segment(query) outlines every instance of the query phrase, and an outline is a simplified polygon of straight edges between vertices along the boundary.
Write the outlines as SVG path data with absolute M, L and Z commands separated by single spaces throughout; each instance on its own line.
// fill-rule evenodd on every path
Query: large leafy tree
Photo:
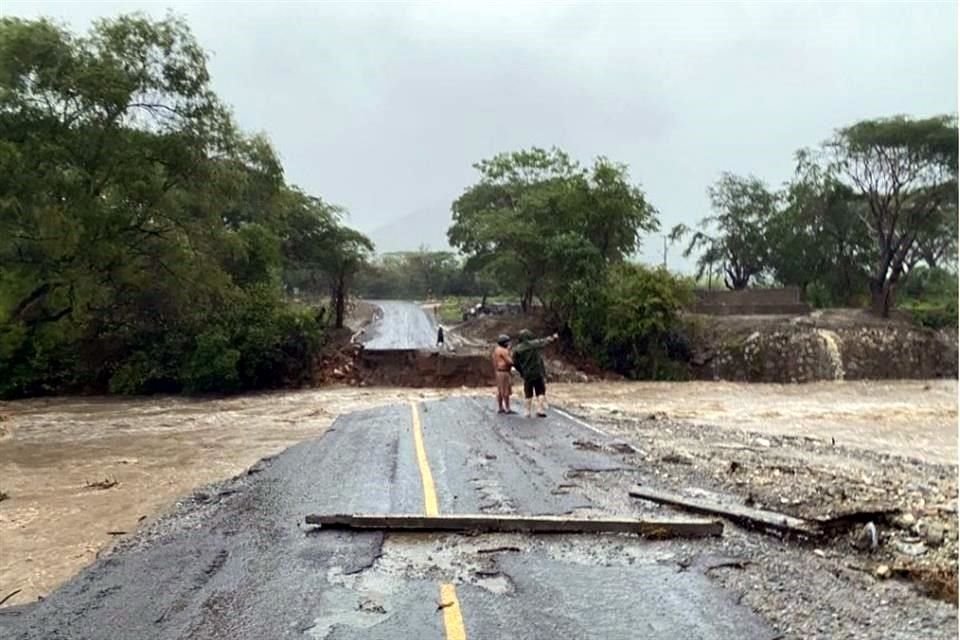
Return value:
M 449 242 L 468 256 L 468 267 L 496 277 L 507 287 L 517 291 L 526 310 L 537 296 L 548 303 L 562 303 L 568 283 L 587 276 L 601 276 L 606 265 L 622 260 L 637 249 L 641 232 L 657 229 L 656 211 L 646 200 L 641 189 L 630 182 L 626 167 L 599 157 L 590 169 L 585 169 L 560 150 L 533 149 L 501 154 L 474 165 L 480 173 L 480 182 L 468 188 L 452 205 L 454 223 L 448 231 Z
M 872 245 L 860 214 L 864 202 L 853 191 L 815 163 L 806 150 L 798 153 L 798 165 L 795 178 L 787 186 L 782 198 L 783 206 L 769 219 L 766 233 L 770 246 L 767 262 L 773 277 L 782 284 L 798 286 L 805 297 L 811 285 L 817 285 L 830 304 L 851 304 L 866 285 L 868 268 L 873 258 Z
M 280 286 L 285 240 L 293 226 L 281 165 L 266 138 L 242 134 L 210 87 L 205 54 L 181 19 L 154 20 L 135 14 L 96 22 L 87 34 L 80 37 L 46 20 L 0 19 L 0 394 L 22 394 L 74 388 L 108 388 L 127 391 L 192 389 L 221 390 L 281 382 L 305 373 L 319 333 L 308 318 L 283 304 Z
M 761 180 L 752 176 L 743 177 L 724 172 L 719 181 L 709 188 L 708 193 L 714 213 L 704 218 L 698 230 L 692 230 L 684 225 L 678 225 L 671 230 L 671 239 L 678 240 L 690 234 L 690 241 L 684 252 L 685 258 L 699 250 L 697 278 L 701 278 L 706 271 L 718 265 L 723 274 L 725 287 L 736 290 L 744 289 L 767 268 L 770 245 L 766 233 L 769 222 L 776 212 L 777 195 L 769 190 Z
M 290 286 L 298 286 L 313 292 L 324 290 L 329 294 L 333 313 L 332 318 L 335 328 L 343 328 L 345 319 L 347 298 L 354 279 L 367 263 L 373 250 L 373 244 L 367 237 L 343 224 L 344 209 L 321 200 L 292 190 L 288 195 L 290 209 L 287 215 L 287 227 L 284 247 L 287 259 L 285 281 Z
M 957 196 L 958 131 L 956 116 L 940 116 L 918 120 L 899 116 L 891 118 L 866 120 L 839 130 L 825 146 L 832 169 L 862 197 L 865 203 L 863 218 L 875 246 L 876 254 L 871 271 L 869 285 L 874 313 L 886 317 L 894 305 L 896 288 L 919 244 L 949 230 L 956 220 L 941 228 L 938 222 L 948 211 L 955 219 Z M 942 252 L 935 249 L 929 256 L 936 261 Z

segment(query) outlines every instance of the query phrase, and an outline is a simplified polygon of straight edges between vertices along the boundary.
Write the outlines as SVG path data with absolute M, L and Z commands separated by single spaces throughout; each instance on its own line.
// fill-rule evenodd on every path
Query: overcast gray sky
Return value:
M 530 146 L 559 146 L 586 163 L 598 153 L 626 163 L 660 212 L 665 229 L 679 222 L 695 223 L 709 210 L 705 189 L 723 170 L 754 174 L 777 186 L 791 176 L 794 150 L 823 141 L 835 128 L 863 118 L 897 114 L 926 115 L 957 110 L 957 3 L 948 1 L 878 2 L 654 2 L 586 3 L 214 2 L 69 2 L 0 0 L 4 14 L 56 17 L 84 31 L 92 18 L 138 9 L 161 16 L 168 8 L 186 17 L 202 45 L 210 51 L 213 82 L 244 128 L 267 132 L 283 159 L 289 180 L 351 210 L 351 222 L 366 232 L 417 209 L 445 209 L 476 178 L 470 164 L 495 153 Z M 660 239 L 647 240 L 649 258 L 659 260 Z M 675 248 L 670 259 L 672 267 L 684 267 Z

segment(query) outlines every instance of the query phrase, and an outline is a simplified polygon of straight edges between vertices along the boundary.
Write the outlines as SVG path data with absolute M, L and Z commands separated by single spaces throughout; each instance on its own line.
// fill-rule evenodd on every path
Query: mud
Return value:
M 957 380 L 933 380 L 928 381 L 876 381 L 820 382 L 800 385 L 782 384 L 750 384 L 719 382 L 663 383 L 612 383 L 581 385 L 551 385 L 548 392 L 555 402 L 599 414 L 641 417 L 656 414 L 666 418 L 725 428 L 742 429 L 760 433 L 807 436 L 852 447 L 945 464 L 957 464 Z

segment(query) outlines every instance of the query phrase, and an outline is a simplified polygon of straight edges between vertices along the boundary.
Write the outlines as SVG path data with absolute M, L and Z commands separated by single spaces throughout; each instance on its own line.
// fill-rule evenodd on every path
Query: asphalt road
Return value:
M 367 329 L 364 344 L 365 348 L 373 350 L 418 349 L 432 348 L 436 346 L 437 328 L 432 316 L 415 303 L 403 301 L 370 301 L 379 308 L 379 312 L 373 323 Z
M 777 637 L 770 628 L 697 570 L 682 571 L 664 559 L 664 545 L 625 536 L 557 536 L 357 533 L 312 529 L 303 524 L 306 513 L 424 513 L 433 495 L 439 513 L 498 513 L 553 514 L 609 511 L 589 485 L 589 473 L 615 470 L 623 464 L 605 438 L 555 413 L 543 421 L 494 414 L 488 401 L 454 398 L 436 402 L 364 411 L 341 417 L 321 439 L 301 443 L 230 481 L 197 492 L 168 515 L 127 540 L 41 603 L 0 615 L 0 637 L 15 639 L 277 639 L 281 638 L 460 639 L 628 638 L 745 639 Z M 573 446 L 586 437 L 598 447 Z M 436 488 L 427 492 L 424 469 Z

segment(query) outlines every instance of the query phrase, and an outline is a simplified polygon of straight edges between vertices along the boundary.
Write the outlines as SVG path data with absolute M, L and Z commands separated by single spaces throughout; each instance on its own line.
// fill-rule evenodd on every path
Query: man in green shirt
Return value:
M 535 340 L 529 330 L 524 329 L 518 334 L 519 342 L 513 350 L 512 356 L 514 368 L 520 373 L 524 381 L 524 394 L 526 402 L 526 417 L 532 417 L 534 399 L 536 395 L 537 417 L 545 417 L 546 402 L 545 367 L 541 352 L 544 347 L 558 339 L 557 333 L 547 338 Z

